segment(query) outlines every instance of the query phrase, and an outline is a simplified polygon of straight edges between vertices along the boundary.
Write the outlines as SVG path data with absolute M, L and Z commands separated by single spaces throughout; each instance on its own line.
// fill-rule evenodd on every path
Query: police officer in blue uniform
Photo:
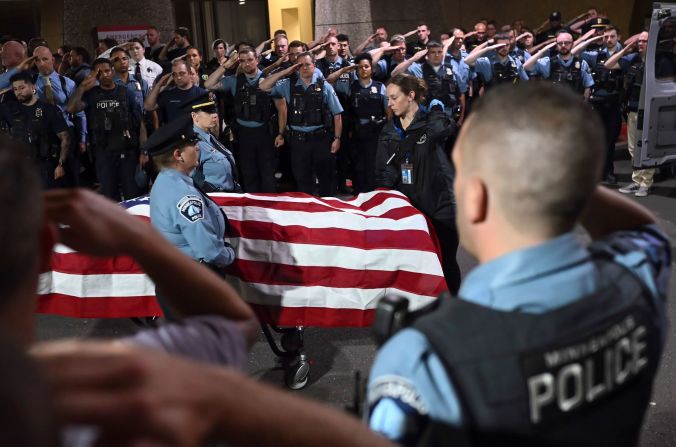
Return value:
M 465 62 L 477 73 L 480 79 L 480 83 L 487 89 L 503 83 L 512 84 L 516 84 L 522 81 L 527 81 L 529 77 L 524 69 L 520 60 L 510 54 L 510 44 L 511 40 L 509 35 L 503 33 L 495 36 L 495 44 L 491 46 L 481 48 L 476 50 L 465 58 Z M 495 55 L 491 58 L 482 55 L 492 50 L 496 50 Z
M 142 111 L 134 92 L 114 82 L 114 73 L 110 60 L 100 58 L 94 61 L 92 73 L 78 87 L 68 103 L 68 112 L 75 113 L 82 110 L 86 110 L 91 131 L 91 140 L 97 176 L 101 184 L 101 193 L 112 200 L 120 201 L 120 190 L 125 200 L 137 197 L 143 192 L 135 180 L 137 166 L 144 161 L 138 147 L 146 140 L 146 130 L 142 118 Z
M 594 86 L 590 100 L 591 105 L 601 118 L 606 132 L 606 159 L 603 169 L 602 181 L 611 184 L 616 184 L 616 179 L 614 173 L 614 158 L 615 144 L 619 136 L 621 128 L 621 103 L 622 77 L 619 72 L 605 67 L 605 62 L 618 51 L 618 33 L 617 28 L 608 24 L 601 35 L 585 42 L 586 50 L 581 53 L 582 59 L 586 61 L 591 68 L 591 73 L 594 80 Z M 589 50 L 588 42 L 602 40 L 603 45 L 595 50 Z M 599 23 L 605 23 L 606 18 L 599 18 Z M 592 27 L 599 27 L 595 23 Z
M 565 31 L 559 31 L 556 35 L 556 42 L 548 45 L 543 48 L 526 61 L 523 66 L 526 71 L 554 83 L 559 84 L 567 85 L 577 92 L 583 95 L 586 100 L 591 96 L 591 89 L 594 85 L 589 66 L 586 61 L 572 54 L 573 38 L 571 34 Z M 553 46 L 557 47 L 558 53 L 555 57 L 545 56 Z
M 193 126 L 193 132 L 198 140 L 199 154 L 199 164 L 192 174 L 195 184 L 206 192 L 242 192 L 238 180 L 237 168 L 233 155 L 210 131 L 218 122 L 218 111 L 215 103 L 208 93 L 190 100 L 182 105 L 182 109 L 190 114 L 190 121 Z M 186 120 L 179 118 L 178 123 L 187 124 Z
M 70 142 L 70 134 L 62 113 L 57 106 L 45 102 L 38 99 L 35 93 L 35 88 L 31 74 L 26 71 L 16 73 L 9 79 L 17 101 L 12 101 L 0 104 L 0 122 L 6 125 L 11 136 L 22 141 L 31 147 L 32 152 L 26 155 L 35 161 L 44 189 L 64 187 L 65 164 L 69 150 Z
M 671 260 L 670 243 L 650 211 L 597 184 L 603 159 L 603 134 L 598 116 L 572 91 L 546 83 L 524 83 L 517 86 L 499 86 L 482 98 L 460 133 L 453 155 L 458 228 L 462 245 L 479 260 L 479 265 L 466 277 L 456 299 L 443 295 L 431 310 L 394 335 L 379 352 L 371 372 L 368 395 L 370 428 L 404 445 L 519 445 L 636 446 L 667 334 L 666 302 Z M 588 247 L 573 230 L 581 222 L 593 240 Z M 542 169 L 562 174 L 541 176 Z
M 134 93 L 137 102 L 140 109 L 143 110 L 143 106 L 145 99 L 149 93 L 149 88 L 148 84 L 142 77 L 137 79 L 134 73 L 129 71 L 129 62 L 131 57 L 127 50 L 120 47 L 115 47 L 110 54 L 110 59 L 113 64 L 115 75 L 114 79 L 116 84 L 123 86 Z
M 232 248 L 224 239 L 228 228 L 227 220 L 222 210 L 203 190 L 195 185 L 191 176 L 192 172 L 199 167 L 200 159 L 199 138 L 192 130 L 192 126 L 180 118 L 154 132 L 143 147 L 149 154 L 159 173 L 152 188 L 150 196 L 150 216 L 152 224 L 159 230 L 166 239 L 187 255 L 224 277 L 224 268 L 234 262 L 235 254 Z M 170 312 L 159 293 L 158 299 L 165 313 Z
M 341 117 L 343 109 L 332 86 L 315 73 L 314 54 L 304 53 L 297 57 L 297 66 L 300 67 L 299 74 L 280 81 L 272 88 L 272 95 L 280 114 L 280 130 L 288 123 L 288 130 L 283 134 L 279 134 L 275 140 L 275 145 L 279 147 L 286 142 L 290 147 L 292 170 L 297 186 L 297 190 L 309 194 L 315 194 L 315 176 L 319 184 L 318 190 L 319 196 L 331 196 L 335 194 L 335 155 L 341 147 L 342 122 Z
M 384 84 L 377 81 L 372 80 L 373 68 L 371 54 L 363 53 L 356 56 L 354 60 L 354 67 L 356 67 L 357 79 L 350 82 L 336 82 L 335 86 L 336 92 L 347 98 L 346 121 L 349 125 L 352 165 L 354 172 L 353 194 L 375 190 L 375 161 L 379 135 L 386 122 L 388 102 Z M 331 75 L 327 80 L 331 81 Z
M 235 130 L 239 146 L 238 155 L 239 165 L 241 169 L 243 188 L 246 192 L 276 192 L 274 172 L 276 166 L 277 156 L 273 137 L 277 135 L 277 127 L 274 121 L 277 117 L 274 113 L 274 106 L 270 95 L 260 89 L 259 84 L 264 77 L 262 71 L 258 69 L 255 51 L 249 48 L 244 48 L 238 54 L 239 66 L 242 72 L 231 76 L 221 77 L 225 71 L 225 67 L 219 66 L 205 83 L 205 87 L 218 91 L 226 91 L 234 102 L 234 109 L 236 120 Z

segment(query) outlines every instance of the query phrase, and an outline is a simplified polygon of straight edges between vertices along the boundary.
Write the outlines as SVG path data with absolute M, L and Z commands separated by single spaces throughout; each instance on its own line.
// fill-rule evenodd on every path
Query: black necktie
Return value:
M 137 82 L 141 83 L 142 78 L 141 75 L 141 71 L 140 62 L 136 64 L 134 74 Z
M 236 164 L 230 153 L 225 146 L 212 135 L 210 135 L 210 141 L 212 146 L 220 152 L 227 158 L 229 163 L 230 163 L 233 177 L 235 183 L 239 183 L 239 181 Z

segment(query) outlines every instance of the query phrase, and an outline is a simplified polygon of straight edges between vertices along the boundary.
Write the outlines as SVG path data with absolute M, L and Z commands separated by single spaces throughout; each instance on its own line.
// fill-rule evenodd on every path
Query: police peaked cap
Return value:
M 151 135 L 141 149 L 145 152 L 152 156 L 168 152 L 187 143 L 195 144 L 198 140 L 198 136 L 194 133 L 192 119 L 188 116 L 183 116 L 173 120 L 167 124 L 161 127 Z
M 611 24 L 609 19 L 608 18 L 598 17 L 599 18 L 595 18 L 591 26 L 591 28 L 605 28 Z
M 216 104 L 210 96 L 208 92 L 204 94 L 184 101 L 180 104 L 179 108 L 186 112 L 197 112 L 202 111 L 208 113 L 217 113 L 218 111 Z

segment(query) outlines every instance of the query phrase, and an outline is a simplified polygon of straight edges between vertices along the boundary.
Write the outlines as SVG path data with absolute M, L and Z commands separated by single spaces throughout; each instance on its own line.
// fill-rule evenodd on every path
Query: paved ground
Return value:
M 323 329 L 309 328 L 306 332 L 306 348 L 312 364 L 309 383 L 306 389 L 297 392 L 305 396 L 343 408 L 352 404 L 355 371 L 360 371 L 363 377 L 367 375 L 377 348 L 368 329 Z M 649 410 L 642 439 L 641 446 L 676 446 L 676 333 L 672 331 L 656 385 L 652 404 Z M 41 314 L 38 318 L 38 337 L 43 340 L 67 337 L 114 337 L 132 333 L 136 327 L 128 320 L 78 320 Z M 657 183 L 650 196 L 639 200 L 658 215 L 664 227 L 676 244 L 676 180 L 670 179 Z M 283 373 L 262 337 L 251 351 L 248 368 L 249 373 L 262 380 L 283 386 Z M 627 152 L 618 148 L 616 166 L 621 184 L 629 181 L 630 164 L 623 155 Z M 672 278 L 670 288 L 669 312 L 671 321 L 676 321 L 676 269 L 672 268 Z M 464 275 L 475 263 L 467 254 L 459 253 L 459 259 Z

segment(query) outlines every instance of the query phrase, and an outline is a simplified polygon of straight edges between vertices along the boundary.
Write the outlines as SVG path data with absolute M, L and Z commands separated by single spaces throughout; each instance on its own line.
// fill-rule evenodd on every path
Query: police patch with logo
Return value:
M 394 375 L 388 375 L 376 378 L 369 388 L 367 399 L 369 406 L 373 407 L 376 403 L 384 398 L 388 398 L 402 402 L 417 412 L 422 415 L 427 415 L 429 411 L 422 399 L 419 393 L 411 381 L 403 377 Z
M 190 222 L 193 223 L 204 218 L 204 204 L 201 197 L 191 195 L 187 195 L 178 202 L 177 207 L 182 216 Z
M 421 145 L 426 143 L 427 141 L 427 135 L 425 132 L 420 138 L 416 143 L 416 144 Z

